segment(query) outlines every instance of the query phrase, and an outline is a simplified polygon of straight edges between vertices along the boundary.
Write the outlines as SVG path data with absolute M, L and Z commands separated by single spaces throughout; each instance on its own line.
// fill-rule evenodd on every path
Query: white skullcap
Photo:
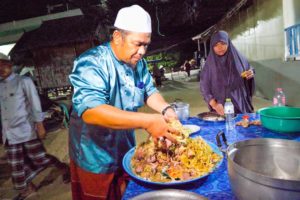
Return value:
M 9 57 L 6 55 L 0 52 L 0 60 L 3 60 L 10 61 Z
M 137 5 L 134 5 L 120 9 L 117 15 L 114 25 L 114 27 L 124 30 L 130 31 L 133 32 L 150 33 L 152 32 L 151 23 L 151 18 L 148 12 L 147 12 L 141 7 Z

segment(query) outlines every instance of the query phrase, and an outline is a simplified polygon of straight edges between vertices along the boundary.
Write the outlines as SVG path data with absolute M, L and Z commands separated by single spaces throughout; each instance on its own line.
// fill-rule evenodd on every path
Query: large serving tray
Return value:
M 135 147 L 129 150 L 125 155 L 122 162 L 124 170 L 133 178 L 138 181 L 140 181 L 143 183 L 154 185 L 167 186 L 172 186 L 186 184 L 192 183 L 196 181 L 198 181 L 205 178 L 215 171 L 215 170 L 219 168 L 223 161 L 223 155 L 221 151 L 219 149 L 214 143 L 207 141 L 206 141 L 211 147 L 215 153 L 216 153 L 221 156 L 222 156 L 222 159 L 217 163 L 215 167 L 211 172 L 197 178 L 184 181 L 163 182 L 153 182 L 142 178 L 136 175 L 132 170 L 131 165 L 131 161 L 134 154 L 135 148 Z

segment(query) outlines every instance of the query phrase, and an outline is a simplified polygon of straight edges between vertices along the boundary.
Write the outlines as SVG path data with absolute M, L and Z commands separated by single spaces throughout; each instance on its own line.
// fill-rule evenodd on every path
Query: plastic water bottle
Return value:
M 286 97 L 284 93 L 282 88 L 276 88 L 276 90 L 275 94 L 273 98 L 273 106 L 285 106 L 286 104 Z
M 235 129 L 234 112 L 234 105 L 232 103 L 230 98 L 227 98 L 224 106 L 224 110 L 226 122 L 226 130 L 228 131 L 233 130 Z

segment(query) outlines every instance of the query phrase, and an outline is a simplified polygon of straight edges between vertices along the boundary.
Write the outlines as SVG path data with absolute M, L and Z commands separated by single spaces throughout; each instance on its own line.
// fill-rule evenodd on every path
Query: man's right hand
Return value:
M 178 131 L 168 125 L 166 121 L 162 115 L 158 114 L 153 114 L 149 115 L 149 122 L 147 127 L 145 128 L 148 133 L 153 137 L 155 143 L 156 142 L 160 139 L 158 138 L 164 137 L 175 143 L 176 141 L 176 139 L 171 135 L 174 134 L 178 134 Z

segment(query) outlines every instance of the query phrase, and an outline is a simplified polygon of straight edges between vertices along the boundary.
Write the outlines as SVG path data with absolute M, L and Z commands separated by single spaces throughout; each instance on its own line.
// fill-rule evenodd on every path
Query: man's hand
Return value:
M 177 114 L 175 113 L 174 109 L 170 108 L 168 109 L 167 109 L 164 115 L 163 115 L 165 120 L 168 122 L 172 120 L 177 120 L 178 118 Z
M 46 137 L 46 131 L 43 125 L 43 122 L 36 122 L 36 128 L 38 136 L 40 139 L 45 139 Z
M 152 114 L 150 115 L 149 116 L 149 122 L 147 128 L 146 126 L 146 130 L 153 138 L 155 143 L 156 142 L 157 142 L 159 138 L 164 137 L 171 141 L 172 142 L 176 142 L 176 139 L 172 136 L 172 132 L 174 134 L 178 134 L 178 131 L 168 125 L 166 121 L 162 115 L 158 114 Z

